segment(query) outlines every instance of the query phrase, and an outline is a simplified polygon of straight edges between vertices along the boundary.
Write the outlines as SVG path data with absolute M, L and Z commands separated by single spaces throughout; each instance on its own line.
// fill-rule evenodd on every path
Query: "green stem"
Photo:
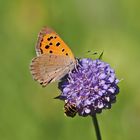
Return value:
M 92 121 L 94 125 L 96 134 L 97 140 L 102 140 L 99 127 L 98 122 L 96 115 L 92 116 Z

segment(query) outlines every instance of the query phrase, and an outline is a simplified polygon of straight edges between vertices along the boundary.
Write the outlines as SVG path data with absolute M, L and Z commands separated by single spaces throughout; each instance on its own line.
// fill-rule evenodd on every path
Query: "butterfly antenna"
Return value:
M 93 55 L 97 55 L 99 53 L 95 52 L 94 51 Z
M 99 53 L 95 52 L 91 52 L 89 49 L 87 52 L 86 50 L 86 54 L 92 53 L 92 55 L 97 55 Z
M 83 55 L 81 56 L 85 55 L 83 56 L 88 56 L 86 55 L 90 56 L 94 55 L 94 56 L 98 54 L 98 52 L 94 51 L 96 52 L 89 50 L 87 51 L 82 52 Z M 80 58 L 82 57 L 77 57 Z

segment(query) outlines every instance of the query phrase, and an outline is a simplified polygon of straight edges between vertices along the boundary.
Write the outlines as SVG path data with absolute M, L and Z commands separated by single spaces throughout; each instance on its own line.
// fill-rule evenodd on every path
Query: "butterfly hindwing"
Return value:
M 73 67 L 74 68 L 73 62 L 68 60 L 71 60 L 66 57 L 65 56 L 65 60 L 63 56 L 52 55 L 48 55 L 44 54 L 34 58 L 31 63 L 30 68 L 33 78 L 38 81 L 38 82 L 44 86 L 45 86 L 50 83 L 56 81 L 60 80 L 60 79 L 70 71 L 70 67 L 72 71 Z M 56 58 L 59 57 L 59 59 Z

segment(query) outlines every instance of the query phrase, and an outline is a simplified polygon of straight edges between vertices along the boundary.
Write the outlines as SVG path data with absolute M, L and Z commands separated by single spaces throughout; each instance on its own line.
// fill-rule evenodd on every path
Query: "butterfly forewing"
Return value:
M 68 46 L 66 44 L 60 37 L 57 33 L 50 28 L 43 28 L 40 32 L 38 36 L 38 42 L 37 40 L 36 50 L 37 56 L 42 55 L 40 54 L 45 54 L 49 53 L 63 55 L 68 56 L 72 59 L 75 60 L 75 59 L 72 52 Z

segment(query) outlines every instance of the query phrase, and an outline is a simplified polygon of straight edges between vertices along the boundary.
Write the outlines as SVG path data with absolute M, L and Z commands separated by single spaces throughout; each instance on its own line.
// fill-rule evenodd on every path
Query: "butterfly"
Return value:
M 50 83 L 57 81 L 58 81 L 66 75 L 69 71 L 73 70 L 76 64 L 76 60 L 71 50 L 60 37 L 53 29 L 46 27 L 44 27 L 39 33 L 37 43 L 35 48 L 37 56 L 38 57 L 33 58 L 31 63 L 30 66 L 30 70 L 34 80 L 38 81 L 42 86 L 46 86 Z

